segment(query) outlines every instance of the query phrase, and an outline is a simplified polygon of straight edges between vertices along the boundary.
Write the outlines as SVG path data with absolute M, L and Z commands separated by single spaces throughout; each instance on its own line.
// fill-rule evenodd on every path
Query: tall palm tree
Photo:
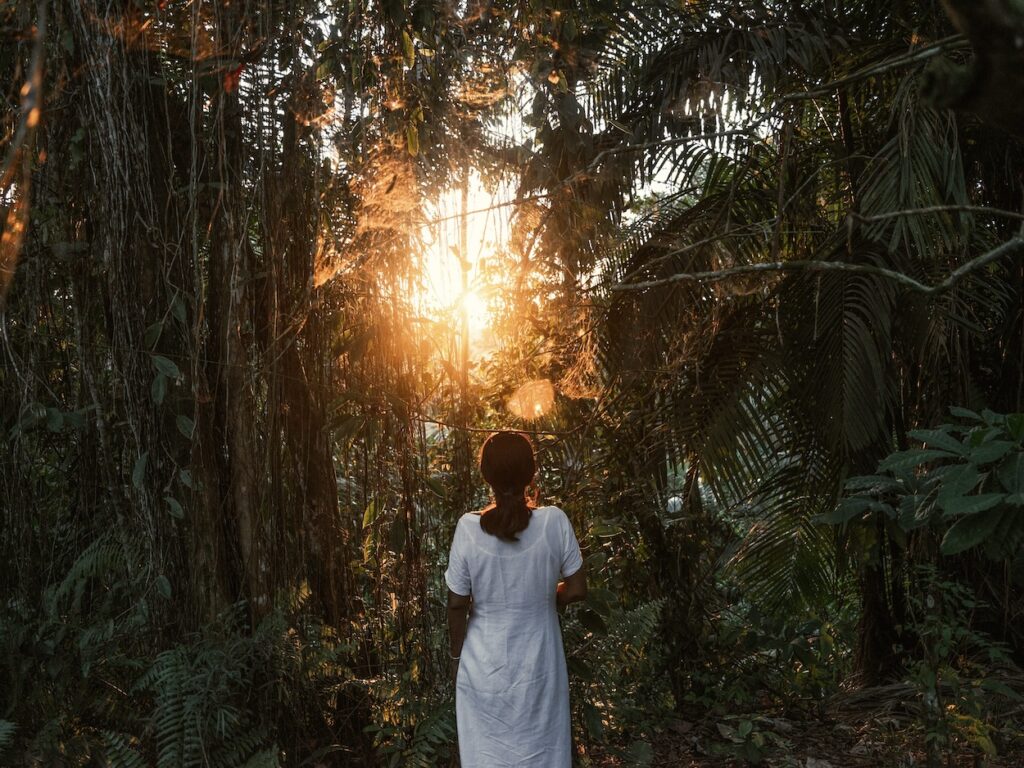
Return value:
M 601 363 L 608 388 L 632 395 L 614 416 L 628 424 L 637 407 L 649 411 L 630 445 L 643 446 L 634 468 L 658 485 L 670 460 L 682 461 L 692 488 L 700 482 L 731 515 L 757 513 L 730 564 L 753 594 L 776 605 L 795 598 L 813 606 L 836 588 L 836 545 L 857 565 L 862 607 L 858 660 L 866 681 L 891 672 L 893 631 L 901 621 L 904 555 L 880 519 L 867 534 L 838 541 L 811 520 L 834 503 L 846 475 L 871 471 L 882 456 L 905 443 L 908 429 L 940 420 L 948 404 L 980 401 L 997 408 L 1020 409 L 1020 400 L 983 363 L 1006 351 L 998 330 L 1011 327 L 1020 313 L 1018 267 L 1003 259 L 986 272 L 972 272 L 938 297 L 914 291 L 900 275 L 936 285 L 960 264 L 1012 237 L 1013 222 L 984 208 L 1014 207 L 1010 169 L 1020 156 L 1021 144 L 975 119 L 931 106 L 920 95 L 921 80 L 933 77 L 935 62 L 967 56 L 967 45 L 937 8 L 859 4 L 794 8 L 773 3 L 668 5 L 658 2 L 575 12 L 601 34 L 594 51 L 561 34 L 551 71 L 565 63 L 569 89 L 538 82 L 537 109 L 543 117 L 533 169 L 525 175 L 526 190 L 552 190 L 543 244 L 562 269 L 573 275 L 602 275 Z M 646 527 L 671 575 L 687 573 L 685 547 Z M 649 183 L 663 191 L 651 214 L 626 223 L 622 217 Z M 666 591 L 688 604 L 693 581 L 668 579 Z M 702 514 L 701 494 L 687 493 L 694 517 Z

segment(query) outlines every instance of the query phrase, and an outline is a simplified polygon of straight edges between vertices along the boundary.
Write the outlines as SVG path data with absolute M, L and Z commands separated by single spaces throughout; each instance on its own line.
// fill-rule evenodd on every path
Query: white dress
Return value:
M 449 588 L 458 595 L 472 595 L 473 601 L 457 675 L 456 708 L 461 768 L 571 768 L 571 742 L 567 671 L 556 605 L 557 581 L 575 573 L 582 565 L 580 548 L 568 518 L 560 508 L 552 506 L 534 509 L 528 527 L 518 534 L 519 542 L 505 542 L 482 531 L 479 514 L 467 513 L 457 523 L 445 578 Z

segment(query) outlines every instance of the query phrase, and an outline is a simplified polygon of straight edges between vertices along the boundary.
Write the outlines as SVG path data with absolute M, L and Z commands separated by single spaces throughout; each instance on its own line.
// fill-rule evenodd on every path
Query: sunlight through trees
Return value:
M 457 752 L 443 575 L 456 520 L 491 501 L 476 468 L 480 443 L 494 429 L 524 430 L 538 449 L 537 499 L 563 507 L 580 537 L 590 593 L 560 617 L 570 674 L 574 758 L 579 766 L 1021 764 L 1024 684 L 1024 255 L 1022 6 L 1009 0 L 921 2 L 481 2 L 13 0 L 0 4 L 0 164 L 0 765 L 169 767 L 449 766 Z

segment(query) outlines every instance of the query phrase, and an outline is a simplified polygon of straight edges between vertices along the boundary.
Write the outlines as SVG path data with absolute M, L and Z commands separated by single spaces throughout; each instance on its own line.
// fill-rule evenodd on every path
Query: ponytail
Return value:
M 532 510 L 525 497 L 525 488 L 507 488 L 495 491 L 495 503 L 481 513 L 481 526 L 485 532 L 506 541 L 518 541 L 517 534 L 528 526 Z

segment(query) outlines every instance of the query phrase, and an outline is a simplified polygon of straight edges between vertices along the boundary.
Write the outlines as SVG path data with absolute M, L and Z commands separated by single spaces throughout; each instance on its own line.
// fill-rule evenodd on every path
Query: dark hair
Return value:
M 536 464 L 533 447 L 527 436 L 518 432 L 502 431 L 490 435 L 482 446 L 480 456 L 480 469 L 483 476 L 494 492 L 494 503 L 481 513 L 481 526 L 485 532 L 507 541 L 518 541 L 517 534 L 528 526 L 532 507 L 527 501 L 525 493 L 536 472 Z

